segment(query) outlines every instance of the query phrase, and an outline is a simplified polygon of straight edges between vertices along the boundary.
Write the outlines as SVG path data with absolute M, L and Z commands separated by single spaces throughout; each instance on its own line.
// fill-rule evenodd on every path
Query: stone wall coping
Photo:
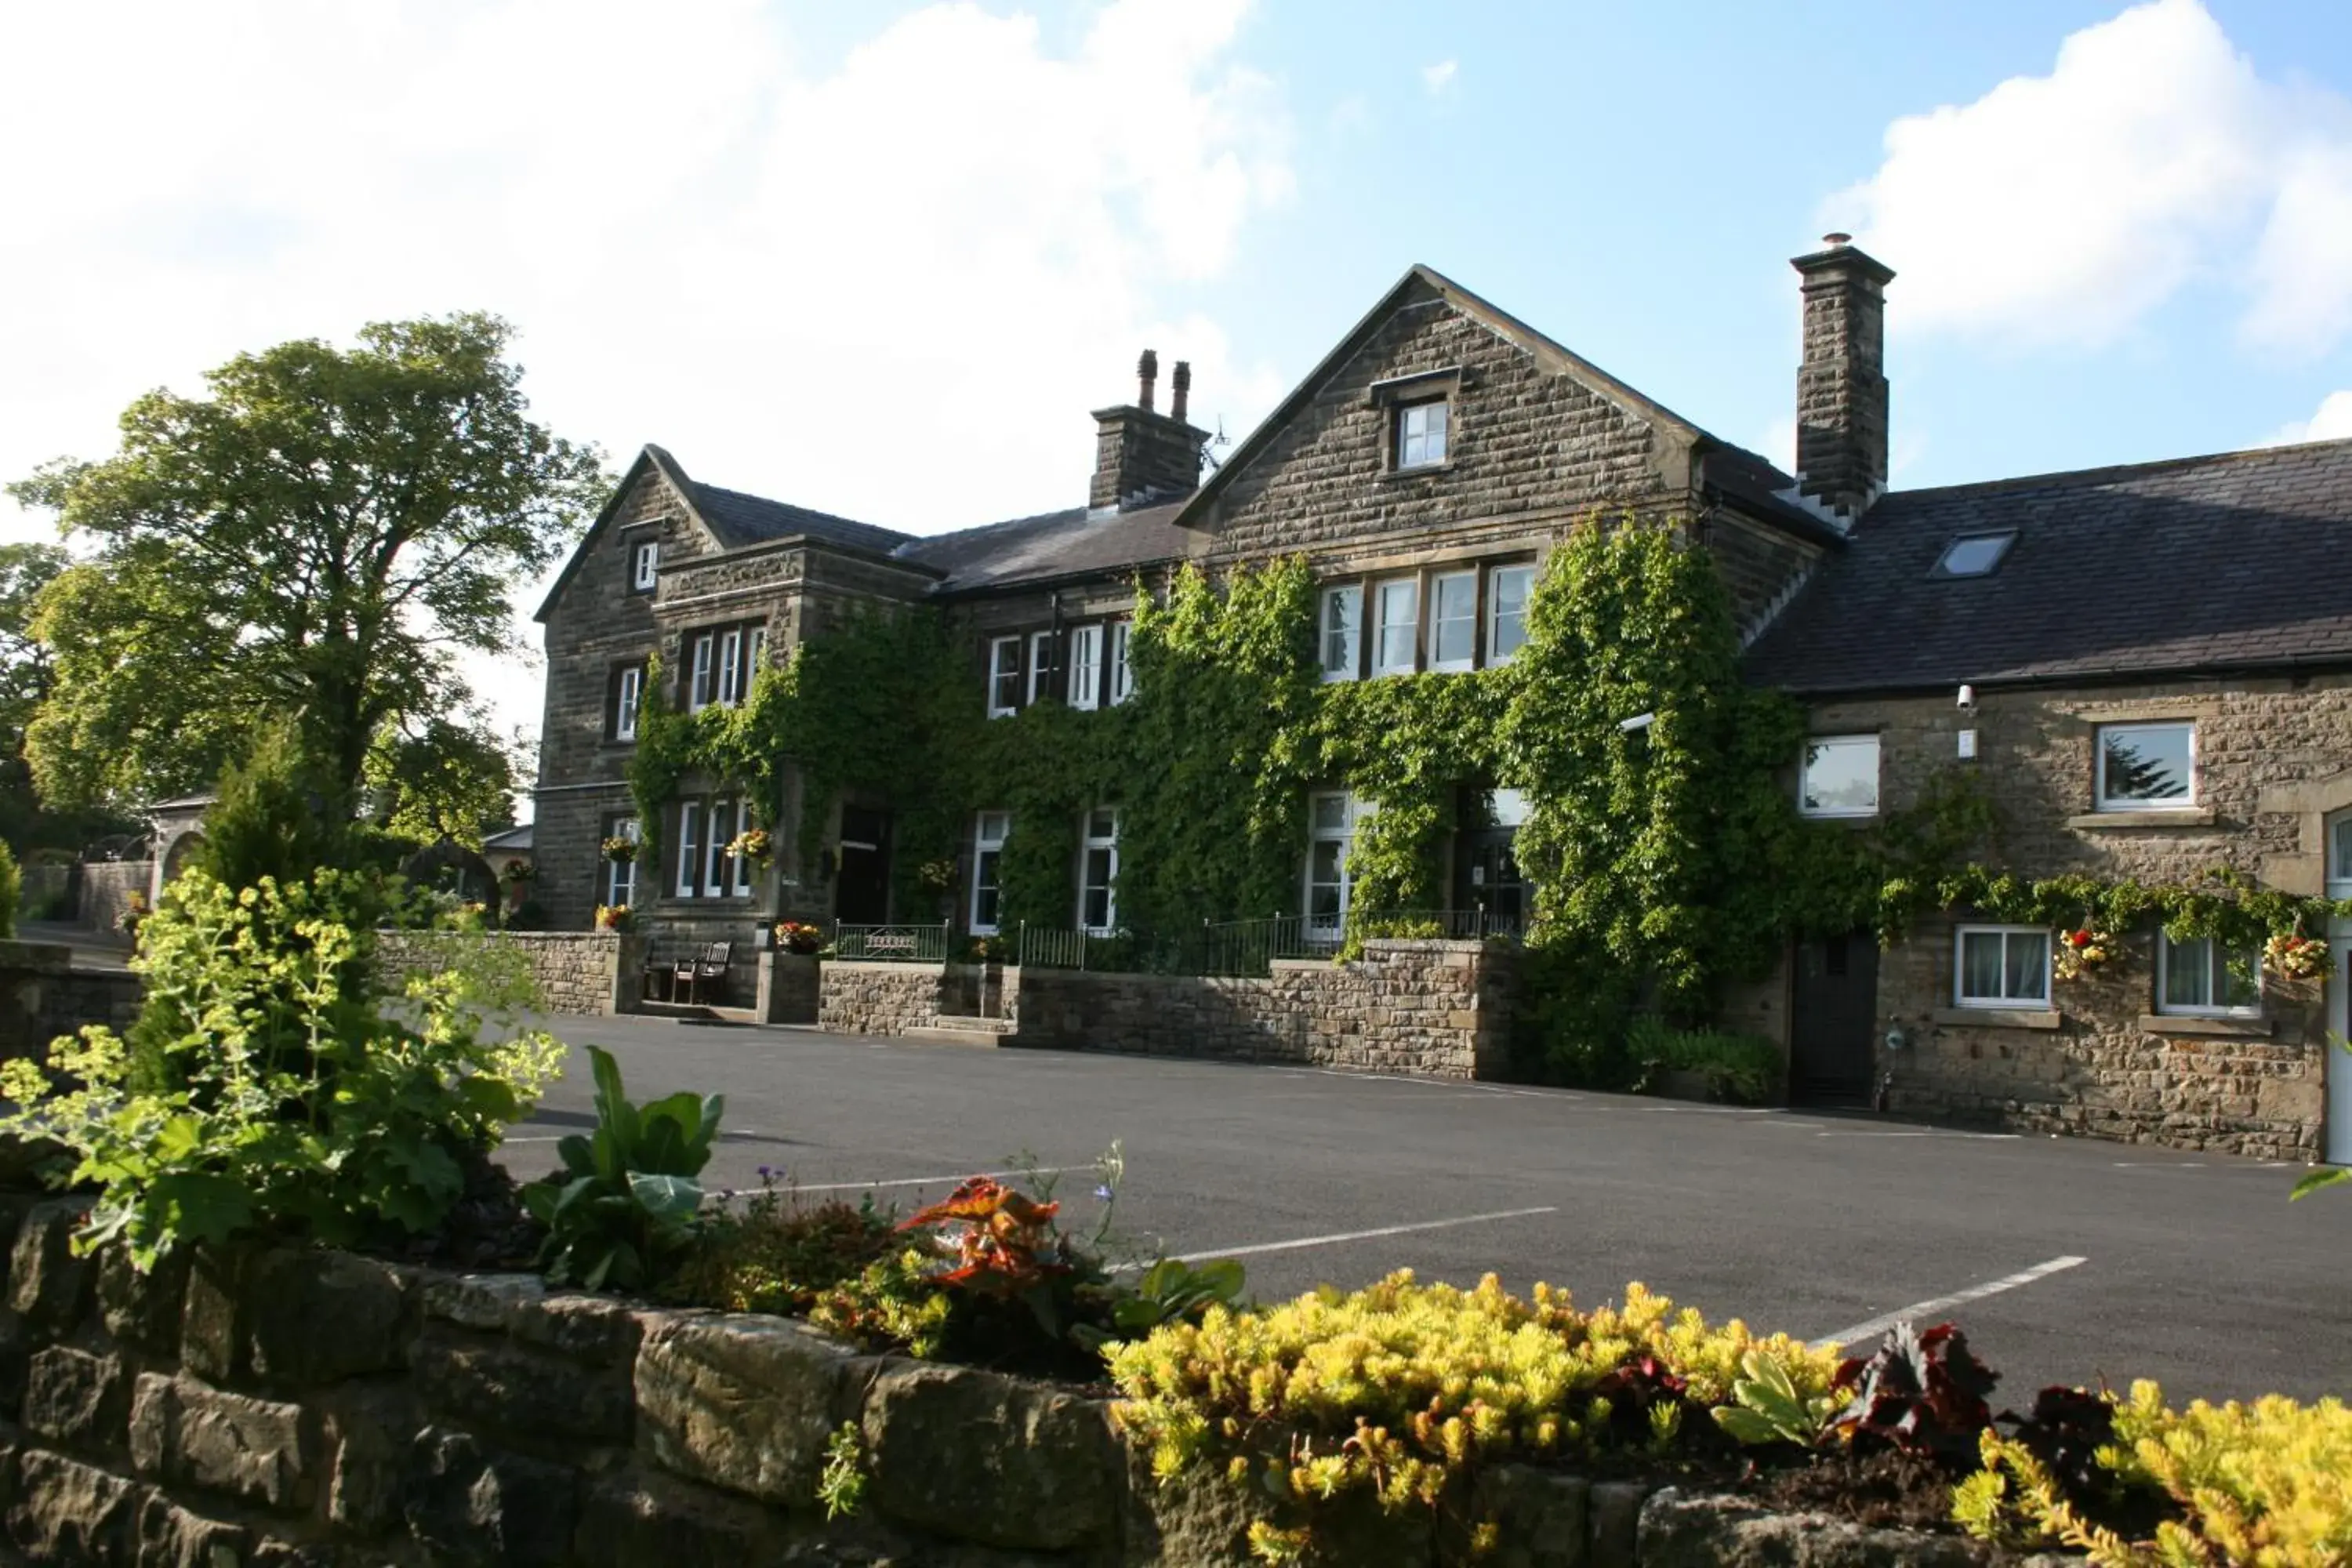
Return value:
M 1974 1027 L 2014 1028 L 2038 1030 L 2057 1030 L 2063 1023 L 2062 1013 L 2054 1009 L 2013 1009 L 1970 1007 L 1937 1008 L 1932 1015 L 1933 1021 L 1939 1026 Z
M 847 960 L 831 958 L 824 960 L 825 969 L 850 974 L 876 974 L 895 973 L 942 977 L 950 966 L 943 962 L 917 961 Z
M 2274 1021 L 2268 1016 L 2242 1017 L 2144 1014 L 2137 1020 L 2137 1026 L 2145 1032 L 2158 1035 L 2182 1035 L 2245 1037 L 2270 1037 L 2274 1032 Z
M 11 939 L 0 941 L 0 969 L 49 973 L 62 973 L 71 968 L 73 949 L 68 944 L 37 942 Z
M 2189 807 L 2158 810 L 2096 812 L 2072 816 L 2065 819 L 2068 828 L 2093 831 L 2139 831 L 2215 826 L 2218 817 L 2212 807 Z

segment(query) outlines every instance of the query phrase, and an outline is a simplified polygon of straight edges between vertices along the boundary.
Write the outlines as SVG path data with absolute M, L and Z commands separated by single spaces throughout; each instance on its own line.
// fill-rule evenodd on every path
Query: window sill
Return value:
M 2273 1020 L 2263 1016 L 2236 1016 L 2152 1014 L 2140 1016 L 2137 1023 L 2141 1031 L 2152 1034 L 2234 1037 L 2270 1037 L 2273 1032 Z
M 2158 810 L 2113 810 L 2074 816 L 2065 820 L 2067 827 L 2078 830 L 2137 830 L 2213 826 L 2218 817 L 2211 807 L 2186 807 Z
M 1382 483 L 1406 481 L 1429 476 L 1449 473 L 1456 467 L 1454 461 L 1450 458 L 1443 462 L 1421 464 L 1409 468 L 1392 467 L 1383 469 L 1379 478 Z
M 1933 1021 L 1939 1026 L 2056 1030 L 2062 1026 L 2063 1019 L 2060 1012 L 2054 1009 L 1975 1007 L 1937 1008 L 1932 1015 Z

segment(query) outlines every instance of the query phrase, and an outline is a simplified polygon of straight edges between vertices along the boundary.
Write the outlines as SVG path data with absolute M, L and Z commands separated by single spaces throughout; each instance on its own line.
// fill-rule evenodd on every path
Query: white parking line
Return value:
M 955 1175 L 824 1184 L 794 1184 L 782 1190 L 803 1192 L 858 1191 L 892 1187 L 953 1184 L 976 1175 L 998 1180 L 1037 1174 L 1055 1174 L 1094 1170 L 1096 1166 L 1089 1164 L 1071 1167 L 1033 1167 L 1025 1169 L 988 1172 L 966 1172 Z
M 1930 1299 L 1864 1321 L 1812 1342 L 1811 1348 L 1822 1349 L 1848 1344 L 1880 1332 L 1901 1321 L 1927 1317 L 1974 1300 L 2024 1286 L 2088 1261 L 2083 1257 L 2063 1256 L 2001 1279 L 1993 1280 L 1946 1296 Z
M 1412 1223 L 1348 1233 L 1338 1233 L 1291 1240 L 1206 1249 L 1175 1256 L 1175 1260 L 1186 1263 L 1334 1245 L 1424 1231 L 1558 1213 L 1556 1205 Z

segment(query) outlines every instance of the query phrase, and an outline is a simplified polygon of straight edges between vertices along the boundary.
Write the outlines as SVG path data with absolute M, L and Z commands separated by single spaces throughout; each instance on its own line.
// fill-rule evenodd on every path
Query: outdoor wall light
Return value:
M 1644 731 L 1654 723 L 1656 716 L 1654 711 L 1646 711 L 1619 721 L 1619 728 L 1622 732 L 1632 733 Z
M 1908 1045 L 1907 1032 L 1897 1023 L 1890 1026 L 1885 1035 L 1885 1046 L 1888 1051 L 1900 1051 Z
M 1972 712 L 1976 706 L 1976 696 L 1972 684 L 1961 684 L 1958 690 L 1957 707 L 1963 712 Z

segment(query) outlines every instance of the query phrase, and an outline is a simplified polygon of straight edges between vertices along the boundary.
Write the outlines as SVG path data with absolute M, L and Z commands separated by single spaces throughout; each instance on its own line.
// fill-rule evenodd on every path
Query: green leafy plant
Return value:
M 351 915 L 374 907 L 373 893 L 334 871 L 304 882 L 231 889 L 198 868 L 177 879 L 142 931 L 136 967 L 150 993 L 140 1025 L 149 1073 L 134 1068 L 131 1048 L 107 1028 L 91 1027 L 52 1045 L 48 1073 L 21 1058 L 0 1068 L 0 1091 L 16 1104 L 0 1131 L 63 1144 L 75 1157 L 66 1179 L 101 1189 L 79 1247 L 121 1240 L 141 1269 L 169 1247 L 257 1232 L 351 1245 L 381 1234 L 429 1233 L 463 1193 L 465 1154 L 492 1146 L 554 1075 L 563 1047 L 542 1031 L 484 1039 L 485 1024 L 508 1021 L 528 991 L 528 974 L 491 956 L 455 957 L 402 983 L 402 1019 L 384 1016 L 387 989 L 372 961 L 372 932 Z
M 877 1205 L 870 1194 L 856 1206 L 836 1200 L 804 1205 L 790 1189 L 780 1186 L 771 1167 L 760 1169 L 761 1186 L 738 1209 L 707 1215 L 693 1250 L 660 1290 L 666 1300 L 732 1310 L 804 1314 L 825 1295 L 857 1279 L 869 1266 L 901 1247 L 894 1215 Z
M 1780 1443 L 1810 1447 L 1822 1434 L 1827 1413 L 1824 1400 L 1808 1397 L 1797 1386 L 1786 1365 L 1780 1360 L 1751 1352 L 1741 1356 L 1741 1377 L 1731 1384 L 1732 1404 L 1714 1406 L 1711 1418 L 1736 1441 L 1750 1447 Z
M 550 1228 L 541 1261 L 552 1282 L 578 1282 L 589 1289 L 640 1288 L 656 1279 L 691 1245 L 703 1195 L 699 1180 L 723 1115 L 724 1097 L 681 1092 L 636 1107 L 626 1097 L 619 1068 L 608 1051 L 591 1046 L 598 1124 L 593 1135 L 570 1134 L 557 1144 L 563 1170 L 522 1190 L 530 1214 Z
M 1245 1284 L 1245 1268 L 1236 1259 L 1213 1259 L 1196 1268 L 1181 1259 L 1171 1258 L 1156 1260 L 1131 1285 L 1115 1284 L 1109 1298 L 1108 1324 L 1076 1323 L 1071 1335 L 1084 1347 L 1098 1352 L 1113 1342 L 1140 1337 L 1167 1323 L 1198 1320 L 1210 1307 L 1234 1308 L 1240 1302 Z
M 1741 1034 L 1701 1029 L 1677 1030 L 1650 1014 L 1636 1017 L 1627 1037 L 1626 1051 L 1636 1071 L 1636 1087 L 1654 1089 L 1661 1074 L 1685 1071 L 1702 1077 L 1712 1098 L 1727 1103 L 1751 1105 L 1769 1103 L 1779 1097 L 1782 1061 L 1779 1048 L 1768 1039 Z
M 845 1422 L 828 1436 L 825 1463 L 818 1482 L 817 1496 L 828 1520 L 854 1517 L 862 1508 L 867 1484 L 861 1433 L 856 1422 Z
M 15 937 L 21 893 L 21 876 L 16 858 L 5 841 L 0 841 L 0 941 Z

